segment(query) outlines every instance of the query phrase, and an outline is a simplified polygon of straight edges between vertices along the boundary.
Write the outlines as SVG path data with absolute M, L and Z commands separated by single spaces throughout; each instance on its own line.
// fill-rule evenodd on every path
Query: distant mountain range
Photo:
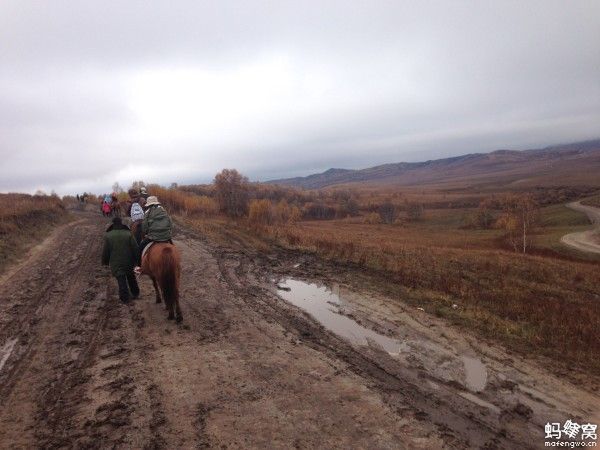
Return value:
M 387 164 L 356 170 L 332 168 L 324 172 L 303 177 L 273 180 L 268 183 L 308 189 L 319 189 L 329 187 L 354 187 L 358 185 L 381 186 L 427 186 L 445 189 L 477 186 L 482 188 L 486 185 L 503 186 L 511 188 L 534 186 L 583 185 L 600 186 L 600 139 L 522 151 L 508 150 L 499 150 L 488 153 L 479 153 L 415 163 L 400 162 Z

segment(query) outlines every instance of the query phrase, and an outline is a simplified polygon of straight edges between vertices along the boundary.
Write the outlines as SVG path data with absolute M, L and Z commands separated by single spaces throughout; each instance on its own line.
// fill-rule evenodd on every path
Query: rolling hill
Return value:
M 303 177 L 273 180 L 267 183 L 310 189 L 318 189 L 336 186 L 351 187 L 356 184 L 374 186 L 426 186 L 443 188 L 474 187 L 484 188 L 488 185 L 515 189 L 536 186 L 581 185 L 600 186 L 600 139 L 595 140 L 522 151 L 508 150 L 499 150 L 488 153 L 478 153 L 448 158 L 411 163 L 404 162 L 387 164 L 356 170 L 333 168 L 324 172 Z

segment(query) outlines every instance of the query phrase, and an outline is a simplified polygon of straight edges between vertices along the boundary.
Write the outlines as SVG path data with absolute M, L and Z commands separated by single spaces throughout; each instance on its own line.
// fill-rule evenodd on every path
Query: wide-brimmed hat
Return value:
M 154 205 L 160 205 L 160 204 L 157 197 L 155 196 L 149 196 L 145 204 L 146 207 Z
M 145 194 L 147 192 L 145 187 L 141 187 L 140 190 L 140 192 Z

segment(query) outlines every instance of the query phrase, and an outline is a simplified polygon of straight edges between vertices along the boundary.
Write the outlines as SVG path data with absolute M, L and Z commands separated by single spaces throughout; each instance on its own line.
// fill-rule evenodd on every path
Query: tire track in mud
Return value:
M 71 322 L 72 306 L 79 310 L 74 302 L 85 285 L 84 265 L 79 261 L 89 261 L 89 255 L 95 252 L 93 240 L 83 247 L 78 242 L 85 242 L 85 235 L 90 232 L 90 227 L 77 227 L 78 222 L 59 228 L 45 249 L 30 263 L 3 280 L 0 293 L 0 300 L 4 307 L 3 321 L 0 334 L 5 337 L 12 334 L 17 340 L 16 351 L 9 355 L 7 363 L 0 377 L 2 384 L 1 399 L 3 411 L 0 415 L 0 423 L 6 419 L 18 425 L 3 428 L 7 434 L 31 439 L 37 424 L 37 406 L 48 400 L 42 392 L 50 394 L 51 388 L 47 380 L 57 380 L 82 352 L 80 342 L 72 339 L 68 341 L 57 326 L 65 322 Z M 58 234 L 65 231 L 71 231 L 63 241 L 59 241 Z M 66 273 L 72 274 L 73 283 L 60 276 Z M 14 418 L 15 413 L 21 417 Z
M 135 340 L 123 330 L 131 330 L 133 319 L 130 308 L 119 304 L 110 274 L 99 266 L 104 221 L 88 214 L 86 218 L 59 228 L 45 243 L 46 247 L 17 271 L 4 278 L 0 288 L 0 299 L 5 315 L 0 328 L 0 337 L 15 336 L 18 342 L 0 374 L 1 403 L 0 420 L 0 446 L 51 448 L 77 447 L 96 448 L 123 444 L 141 448 L 156 448 L 152 443 L 161 442 L 150 432 L 139 435 L 149 437 L 149 442 L 131 441 L 127 437 L 137 416 L 153 416 L 148 408 L 153 408 L 155 416 L 160 410 L 160 404 L 156 399 L 156 389 L 139 388 L 129 372 L 141 360 L 131 345 Z M 143 420 L 137 420 L 134 428 L 152 428 Z M 14 291 L 21 284 L 28 287 Z
M 279 300 L 275 294 L 265 287 L 264 270 L 257 270 L 256 263 L 264 258 L 246 249 L 242 252 L 213 248 L 222 274 L 233 290 L 254 309 L 260 311 L 263 316 L 277 322 L 286 329 L 296 333 L 300 340 L 315 349 L 346 363 L 348 369 L 374 385 L 384 401 L 401 417 L 411 416 L 420 421 L 435 424 L 446 445 L 459 448 L 473 447 L 486 448 L 526 448 L 529 434 L 525 417 L 506 411 L 502 417 L 492 415 L 486 408 L 478 407 L 456 395 L 456 390 L 451 386 L 438 385 L 435 393 L 423 388 L 429 378 L 425 373 L 399 364 L 382 352 L 369 347 L 358 349 L 326 330 L 305 313 Z M 514 419 L 522 420 L 516 426 L 508 428 Z M 269 262 L 258 263 L 268 266 Z

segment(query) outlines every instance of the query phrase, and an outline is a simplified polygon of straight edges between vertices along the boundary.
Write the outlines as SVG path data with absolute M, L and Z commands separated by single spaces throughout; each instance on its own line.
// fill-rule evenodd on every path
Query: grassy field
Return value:
M 25 194 L 0 194 L 0 273 L 8 263 L 18 257 L 27 245 L 33 242 L 41 240 L 53 226 L 65 220 L 66 214 L 62 201 L 58 197 L 50 196 L 33 196 Z
M 214 186 L 191 187 L 183 193 L 161 192 L 170 210 L 179 212 L 181 219 L 202 233 L 225 244 L 236 241 L 264 253 L 283 248 L 360 269 L 393 298 L 422 308 L 478 335 L 504 344 L 510 349 L 529 355 L 544 355 L 563 365 L 574 365 L 585 371 L 600 374 L 600 257 L 569 249 L 559 241 L 564 234 L 590 228 L 586 214 L 568 209 L 565 204 L 597 192 L 595 187 L 560 186 L 549 188 L 539 187 L 517 195 L 500 190 L 485 192 L 464 187 L 453 191 L 411 187 L 382 190 L 365 188 L 355 192 L 330 190 L 314 191 L 279 190 L 275 187 L 256 184 L 248 186 L 242 184 L 227 189 L 250 200 L 246 213 L 224 216 L 227 210 L 215 200 Z M 520 253 L 524 208 L 531 208 L 527 253 Z M 413 216 L 414 204 L 423 212 Z M 390 207 L 394 210 L 392 216 L 385 216 Z M 294 207 L 299 214 L 289 213 Z
M 541 209 L 540 226 L 533 238 L 533 248 L 537 250 L 544 250 L 553 252 L 560 256 L 563 256 L 592 261 L 600 261 L 600 259 L 597 255 L 583 253 L 566 246 L 560 242 L 561 237 L 568 233 L 590 229 L 590 222 L 586 214 L 571 209 L 563 205 L 553 205 Z
M 596 195 L 584 199 L 581 203 L 585 205 L 591 206 L 600 207 L 600 195 Z

